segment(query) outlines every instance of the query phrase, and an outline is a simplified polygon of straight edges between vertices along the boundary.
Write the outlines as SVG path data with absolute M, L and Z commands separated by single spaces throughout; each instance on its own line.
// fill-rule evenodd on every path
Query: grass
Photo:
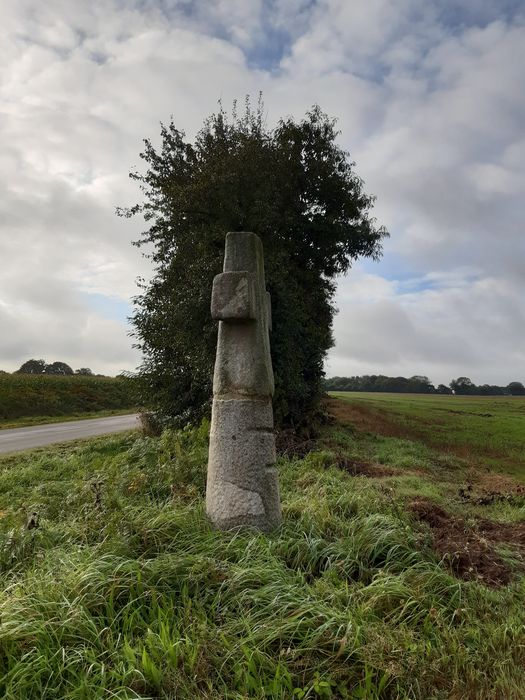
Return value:
M 127 410 L 134 408 L 133 384 L 129 379 L 102 377 L 8 374 L 0 374 L 0 426 L 5 426 L 23 418 L 27 426 L 29 419 L 54 416 L 62 418 L 69 415 L 80 415 L 102 411 Z
M 125 409 L 104 410 L 98 411 L 77 412 L 63 416 L 32 416 L 13 419 L 0 420 L 0 430 L 24 427 L 29 427 L 35 425 L 39 425 L 80 420 L 101 418 L 122 415 L 128 415 L 133 409 L 127 408 Z
M 497 548 L 512 572 L 508 585 L 488 586 L 476 574 L 468 582 L 456 577 L 434 549 L 430 527 L 416 519 L 408 507 L 413 498 L 427 497 L 473 524 L 483 507 L 458 498 L 458 488 L 469 478 L 480 489 L 485 473 L 476 481 L 471 464 L 463 458 L 404 437 L 381 435 L 339 423 L 328 428 L 311 453 L 302 458 L 282 458 L 279 463 L 284 525 L 270 536 L 212 531 L 203 511 L 208 425 L 149 438 L 130 433 L 0 458 L 0 696 L 9 700 L 118 698 L 122 699 L 267 699 L 522 698 L 525 693 L 524 663 L 525 583 L 519 551 L 508 543 Z M 508 500 L 501 512 L 493 505 L 486 506 L 491 518 L 514 525 L 525 517 L 524 501 Z M 370 475 L 353 476 L 350 469 L 367 467 Z M 28 519 L 39 526 L 28 530 Z
M 332 396 L 342 399 L 352 409 L 347 418 L 360 426 L 373 432 L 415 439 L 440 450 L 463 457 L 475 466 L 483 465 L 507 473 L 525 481 L 525 397 L 483 397 L 394 394 L 347 392 L 332 392 Z

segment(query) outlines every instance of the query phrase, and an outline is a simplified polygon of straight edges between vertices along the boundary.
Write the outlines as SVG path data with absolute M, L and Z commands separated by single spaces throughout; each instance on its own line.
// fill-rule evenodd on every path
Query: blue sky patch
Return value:
M 105 318 L 111 320 L 115 320 L 128 325 L 128 318 L 132 312 L 132 307 L 131 303 L 126 301 L 119 297 L 113 296 L 108 296 L 96 293 L 82 293 L 82 298 L 92 311 Z

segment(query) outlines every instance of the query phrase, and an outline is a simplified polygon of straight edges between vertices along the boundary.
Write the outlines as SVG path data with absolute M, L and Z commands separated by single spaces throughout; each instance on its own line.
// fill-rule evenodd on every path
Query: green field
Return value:
M 458 435 L 453 450 L 437 448 L 414 404 L 420 397 L 372 397 L 329 401 L 334 421 L 317 441 L 287 442 L 279 462 L 284 522 L 281 529 L 270 536 L 212 531 L 203 512 L 208 425 L 145 439 L 137 432 L 0 458 L 0 696 L 6 700 L 177 699 L 235 700 L 410 699 L 521 700 L 525 695 L 525 491 L 512 477 L 489 469 L 462 453 Z M 479 427 L 471 409 L 463 417 L 462 433 L 471 436 Z M 417 430 L 430 439 L 398 434 Z M 420 409 L 434 416 L 430 402 Z
M 332 392 L 332 396 L 340 398 L 349 405 L 348 419 L 364 428 L 387 435 L 397 435 L 419 440 L 440 450 L 462 456 L 474 466 L 491 468 L 510 473 L 525 481 L 525 397 L 493 397 L 449 396 L 345 392 Z
M 133 386 L 128 379 L 107 377 L 35 375 L 19 374 L 0 374 L 0 427 L 8 427 L 46 422 L 54 417 L 92 417 L 96 414 L 105 415 L 132 409 L 134 405 Z

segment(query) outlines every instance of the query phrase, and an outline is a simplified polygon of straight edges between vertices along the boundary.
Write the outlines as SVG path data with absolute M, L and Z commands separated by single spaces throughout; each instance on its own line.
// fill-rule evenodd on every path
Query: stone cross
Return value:
M 248 526 L 267 531 L 279 525 L 281 516 L 273 427 L 272 395 L 274 390 L 274 383 L 269 341 L 271 318 L 270 298 L 265 286 L 263 249 L 261 241 L 255 234 L 247 232 L 232 232 L 227 234 L 223 272 L 214 278 L 211 305 L 212 318 L 219 321 L 218 340 L 213 385 L 213 398 L 206 496 L 206 510 L 214 525 L 222 529 Z

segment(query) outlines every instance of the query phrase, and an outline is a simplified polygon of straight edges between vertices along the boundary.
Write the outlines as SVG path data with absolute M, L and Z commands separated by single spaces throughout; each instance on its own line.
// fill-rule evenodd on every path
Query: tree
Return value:
M 525 386 L 521 382 L 515 381 L 509 383 L 506 388 L 508 392 L 512 395 L 525 395 Z
M 70 366 L 63 362 L 56 361 L 46 366 L 45 373 L 53 375 L 74 375 L 72 368 Z
M 455 394 L 474 394 L 477 388 L 469 378 L 465 377 L 460 377 L 456 379 L 451 381 L 449 386 Z
M 93 371 L 89 368 L 81 368 L 76 370 L 75 371 L 75 375 L 88 376 L 93 376 Z
M 209 407 L 217 330 L 208 313 L 213 276 L 221 271 L 225 235 L 227 231 L 251 230 L 260 236 L 264 244 L 267 285 L 272 297 L 273 328 L 271 340 L 276 387 L 274 405 L 277 422 L 297 425 L 315 410 L 322 393 L 323 361 L 332 343 L 333 299 L 336 275 L 346 272 L 358 257 L 380 258 L 382 241 L 388 233 L 369 216 L 374 199 L 365 193 L 347 153 L 336 144 L 336 124 L 316 106 L 300 121 L 284 118 L 271 130 L 264 123 L 262 103 L 254 112 L 247 99 L 245 114 L 228 116 L 222 108 L 207 119 L 193 144 L 172 123 L 161 126 L 161 147 L 157 151 L 148 139 L 141 157 L 148 167 L 146 174 L 130 173 L 141 186 L 145 202 L 117 212 L 126 217 L 141 213 L 150 226 L 135 244 L 149 246 L 155 274 L 149 283 L 142 282 L 141 293 L 136 297 L 133 319 L 137 344 L 144 356 L 141 373 L 145 401 L 156 410 L 181 422 L 198 419 Z
M 409 379 L 410 387 L 410 391 L 420 393 L 434 393 L 435 389 L 433 385 L 427 376 L 415 375 Z
M 451 388 L 443 384 L 439 384 L 437 388 L 437 393 L 449 395 L 453 393 Z
M 482 395 L 504 395 L 506 390 L 502 387 L 496 385 L 492 385 L 484 384 L 485 385 L 474 386 L 472 393 Z
M 32 374 L 44 374 L 46 371 L 46 364 L 45 360 L 41 359 L 37 360 L 31 359 L 22 364 L 22 366 L 15 373 Z

